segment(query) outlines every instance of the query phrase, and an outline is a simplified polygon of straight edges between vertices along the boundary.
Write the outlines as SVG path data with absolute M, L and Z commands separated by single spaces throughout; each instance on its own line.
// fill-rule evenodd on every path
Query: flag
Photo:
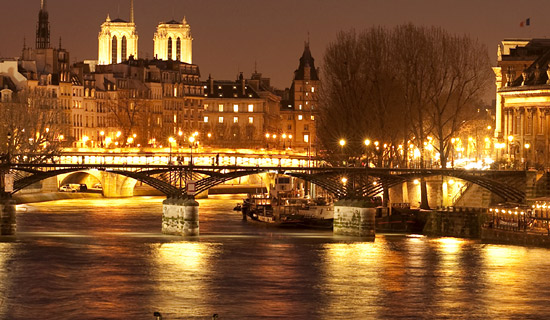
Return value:
M 530 18 L 528 18 L 525 20 L 520 22 L 520 27 L 526 26 L 530 26 Z

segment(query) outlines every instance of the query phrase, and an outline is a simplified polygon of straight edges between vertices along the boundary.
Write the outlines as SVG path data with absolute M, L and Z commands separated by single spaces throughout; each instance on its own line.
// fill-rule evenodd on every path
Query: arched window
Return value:
M 126 36 L 123 36 L 121 43 L 121 58 L 123 61 L 127 60 L 127 41 Z
M 172 37 L 168 38 L 168 52 L 167 59 L 170 60 L 172 59 L 172 38 L 170 38 Z
M 176 60 L 179 61 L 181 60 L 181 40 L 178 36 L 176 43 Z
M 112 41 L 112 64 L 116 64 L 118 62 L 117 59 L 117 41 L 117 37 L 115 36 L 113 36 Z

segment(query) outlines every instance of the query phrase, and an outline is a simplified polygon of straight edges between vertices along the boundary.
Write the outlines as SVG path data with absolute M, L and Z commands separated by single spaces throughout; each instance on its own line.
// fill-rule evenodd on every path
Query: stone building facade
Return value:
M 298 68 L 294 73 L 294 77 L 290 88 L 281 104 L 281 124 L 282 134 L 286 135 L 292 148 L 306 150 L 310 153 L 316 148 L 316 117 L 318 113 L 318 95 L 320 84 L 319 76 L 309 47 L 309 43 L 306 42 L 302 56 L 301 56 Z
M 497 141 L 498 159 L 507 161 L 509 165 L 518 168 L 536 167 L 541 168 L 550 166 L 550 133 L 549 129 L 550 121 L 550 39 L 509 39 L 501 42 L 498 48 L 498 59 L 497 66 L 493 68 L 496 76 L 497 93 L 496 98 L 496 118 L 495 137 Z
M 181 22 L 172 20 L 168 22 L 161 23 L 157 26 L 157 30 L 154 36 L 154 58 L 161 60 L 173 60 L 191 64 L 192 62 L 192 39 L 190 27 L 185 18 Z

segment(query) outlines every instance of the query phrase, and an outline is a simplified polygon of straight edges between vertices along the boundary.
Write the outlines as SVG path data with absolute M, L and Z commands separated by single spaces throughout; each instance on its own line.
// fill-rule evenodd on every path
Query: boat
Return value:
M 383 233 L 395 233 L 418 234 L 422 233 L 426 220 L 425 215 L 421 213 L 421 209 L 411 209 L 407 203 L 392 204 L 391 210 L 388 210 L 388 208 L 378 207 L 376 214 L 376 232 Z
M 279 210 L 275 210 L 272 204 L 272 199 L 265 195 L 261 194 L 251 196 L 244 200 L 241 209 L 243 217 L 243 220 L 247 221 L 256 222 L 267 226 L 284 227 L 298 227 L 303 222 L 300 216 L 290 213 L 282 212 Z

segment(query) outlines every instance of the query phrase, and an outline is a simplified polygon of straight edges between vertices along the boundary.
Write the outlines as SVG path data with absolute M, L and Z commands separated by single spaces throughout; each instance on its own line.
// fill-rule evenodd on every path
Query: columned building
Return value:
M 173 60 L 190 64 L 192 64 L 192 39 L 190 27 L 185 18 L 181 22 L 173 20 L 168 22 L 161 23 L 157 26 L 157 30 L 154 36 L 154 55 L 156 59 L 163 60 Z
M 105 22 L 101 26 L 101 30 L 98 37 L 98 64 L 101 65 L 116 64 L 128 60 L 132 55 L 136 60 L 138 57 L 138 35 L 136 29 L 136 25 L 134 21 L 134 17 L 133 0 L 131 0 L 130 21 L 126 21 L 118 18 L 112 21 L 109 15 L 108 15 Z
M 496 121 L 495 136 L 497 140 L 498 160 L 506 160 L 512 166 L 518 168 L 534 167 L 541 168 L 550 166 L 550 133 L 549 129 L 550 119 L 550 39 L 511 39 L 502 41 L 498 48 L 498 66 L 493 68 L 496 75 L 497 94 L 496 99 Z

